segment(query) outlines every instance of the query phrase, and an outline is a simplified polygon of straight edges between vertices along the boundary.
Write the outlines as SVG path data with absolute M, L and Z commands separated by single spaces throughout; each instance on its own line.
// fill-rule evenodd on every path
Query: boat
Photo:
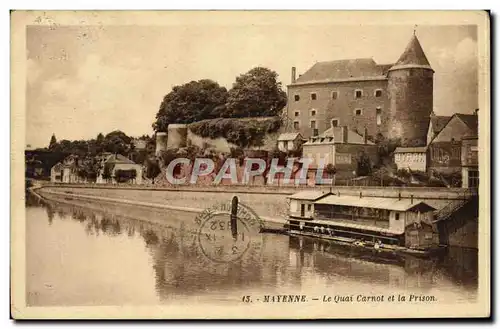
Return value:
M 325 240 L 351 248 L 377 253 L 394 254 L 407 254 L 419 257 L 428 257 L 437 253 L 447 247 L 439 244 L 439 237 L 436 225 L 433 222 L 433 213 L 436 209 L 422 201 L 412 199 L 370 197 L 342 196 L 332 193 L 324 193 L 320 191 L 302 191 L 289 197 L 289 210 L 286 227 L 287 234 L 291 236 L 305 236 Z

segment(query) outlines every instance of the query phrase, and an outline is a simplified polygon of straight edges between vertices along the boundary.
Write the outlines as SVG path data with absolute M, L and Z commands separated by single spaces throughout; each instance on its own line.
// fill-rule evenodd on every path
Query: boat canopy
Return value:
M 349 206 L 363 208 L 367 208 L 384 209 L 396 211 L 416 211 L 427 212 L 436 210 L 435 208 L 422 201 L 407 199 L 383 198 L 377 197 L 368 197 L 348 196 L 329 195 L 314 202 L 316 204 Z
M 320 191 L 316 190 L 312 190 L 310 191 L 302 191 L 294 194 L 290 196 L 288 196 L 289 199 L 298 200 L 315 201 L 321 198 L 325 197 L 333 194 L 329 192 Z

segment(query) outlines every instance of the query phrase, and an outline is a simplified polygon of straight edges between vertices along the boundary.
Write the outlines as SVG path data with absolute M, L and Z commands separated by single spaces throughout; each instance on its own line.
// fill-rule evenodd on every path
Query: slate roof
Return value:
M 350 80 L 354 81 L 358 80 L 381 79 L 385 79 L 388 69 L 393 65 L 379 65 L 371 58 L 360 58 L 358 59 L 352 59 L 318 62 L 298 78 L 294 84 L 322 82 L 332 82 L 340 80 Z
M 301 133 L 283 133 L 279 135 L 278 140 L 279 141 L 292 141 L 296 139 L 298 137 L 302 138 L 300 134 Z
M 402 200 L 388 198 L 374 197 L 366 197 L 360 198 L 356 196 L 346 196 L 330 195 L 315 202 L 315 204 L 339 205 L 359 207 L 391 210 L 398 211 L 408 211 L 418 206 L 420 208 L 424 208 L 430 211 L 436 210 L 435 208 L 422 201 L 406 199 L 400 199 Z
M 474 114 L 466 114 L 456 113 L 455 115 L 465 123 L 472 131 L 476 136 L 478 133 L 478 116 Z
M 432 69 L 428 60 L 416 35 L 413 35 L 405 50 L 398 60 L 390 70 L 411 66 L 418 66 L 427 68 Z
M 451 118 L 451 116 L 438 116 L 434 115 L 430 117 L 433 129 L 433 131 L 435 135 L 441 131 L 446 125 Z
M 338 143 L 342 143 L 342 127 L 330 127 L 330 128 L 324 131 L 319 137 L 324 137 L 322 138 L 330 137 L 334 137 L 334 141 Z M 348 130 L 348 134 L 347 143 L 354 144 L 364 144 L 364 137 L 356 132 L 349 129 Z M 374 145 L 374 143 L 370 141 L 367 141 L 367 145 Z
M 136 163 L 124 156 L 120 154 L 112 154 L 107 158 L 106 163 L 111 164 L 136 164 Z

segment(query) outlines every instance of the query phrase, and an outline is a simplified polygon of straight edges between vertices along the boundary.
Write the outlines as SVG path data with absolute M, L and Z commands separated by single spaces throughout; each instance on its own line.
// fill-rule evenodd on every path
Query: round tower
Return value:
M 414 34 L 405 50 L 397 62 L 389 69 L 388 78 L 389 113 L 388 130 L 388 138 L 400 138 L 404 146 L 421 146 L 426 145 L 426 138 L 430 119 L 430 115 L 433 109 L 433 71 L 416 36 Z
M 167 133 L 165 132 L 157 132 L 156 135 L 156 143 L 155 152 L 156 156 L 159 156 L 160 155 L 163 150 L 164 152 L 167 148 Z
M 179 148 L 186 147 L 187 143 L 187 131 L 188 129 L 186 124 L 169 124 L 167 128 L 168 134 L 167 145 L 167 149 L 175 149 Z

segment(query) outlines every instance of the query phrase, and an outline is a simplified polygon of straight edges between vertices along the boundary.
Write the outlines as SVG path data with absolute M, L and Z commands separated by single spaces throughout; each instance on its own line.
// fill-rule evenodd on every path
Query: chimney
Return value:
M 342 135 L 342 143 L 347 143 L 348 141 L 348 126 L 343 126 L 341 127 Z
M 367 127 L 366 126 L 364 127 L 363 136 L 364 144 L 367 144 L 368 139 L 367 141 L 368 136 L 367 129 Z
M 411 204 L 413 204 L 413 193 L 411 196 Z
M 292 67 L 291 72 L 291 83 L 295 83 L 296 79 L 296 67 Z

